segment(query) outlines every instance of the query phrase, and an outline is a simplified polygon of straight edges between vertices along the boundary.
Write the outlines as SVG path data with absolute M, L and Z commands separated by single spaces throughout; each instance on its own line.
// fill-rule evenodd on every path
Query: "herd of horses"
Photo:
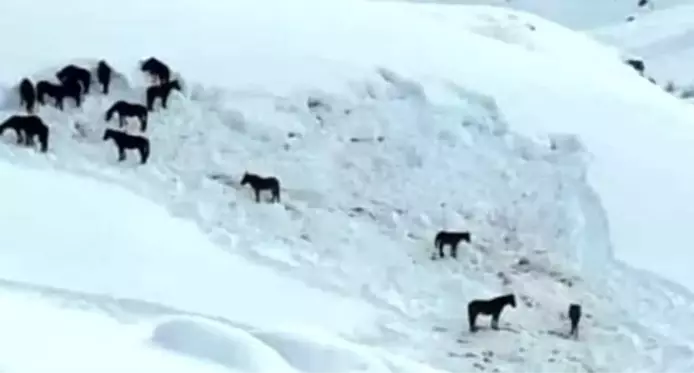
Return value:
M 56 72 L 57 83 L 47 80 L 41 80 L 34 84 L 27 76 L 21 80 L 18 87 L 20 103 L 27 111 L 26 115 L 18 114 L 12 115 L 0 124 L 0 136 L 8 129 L 13 129 L 17 135 L 17 143 L 29 146 L 34 146 L 34 136 L 39 138 L 41 152 L 47 152 L 49 145 L 49 129 L 41 117 L 35 114 L 36 104 L 47 105 L 46 96 L 52 98 L 55 107 L 59 110 L 64 110 L 64 102 L 67 97 L 73 99 L 77 108 L 81 107 L 85 95 L 91 94 L 92 72 L 84 67 L 70 64 Z M 182 90 L 178 80 L 170 80 L 170 71 L 169 66 L 153 57 L 140 62 L 140 69 L 157 80 L 156 84 L 149 86 L 146 91 L 147 106 L 137 103 L 131 103 L 121 100 L 114 103 L 106 113 L 105 120 L 108 122 L 116 112 L 119 116 L 120 129 L 126 125 L 125 118 L 135 116 L 141 120 L 141 131 L 145 132 L 148 113 L 154 110 L 154 103 L 157 98 L 161 99 L 162 105 L 165 109 L 168 98 L 172 90 Z M 102 136 L 103 141 L 113 140 L 118 148 L 120 162 L 126 160 L 125 149 L 135 149 L 139 151 L 141 164 L 145 164 L 149 158 L 150 146 L 147 137 L 129 133 L 125 131 L 107 128 Z M 101 92 L 104 96 L 109 94 L 113 70 L 106 61 L 101 60 L 97 63 L 95 75 L 96 80 L 101 86 Z
M 56 109 L 63 110 L 63 102 L 65 98 L 72 98 L 77 108 L 81 107 L 83 96 L 90 93 L 92 74 L 88 69 L 71 64 L 58 71 L 55 75 L 60 83 L 41 80 L 35 85 L 26 77 L 19 84 L 20 105 L 26 107 L 27 115 L 13 115 L 0 124 L 0 136 L 8 129 L 13 129 L 16 134 L 18 144 L 34 147 L 34 137 L 38 137 L 41 152 L 46 152 L 48 148 L 49 129 L 40 117 L 34 113 L 36 103 L 46 105 L 45 95 L 53 98 Z M 147 131 L 149 113 L 154 110 L 154 103 L 157 98 L 161 100 L 162 108 L 166 109 L 169 95 L 174 90 L 182 91 L 178 80 L 171 80 L 171 70 L 166 64 L 153 57 L 140 62 L 140 70 L 149 75 L 155 83 L 146 89 L 146 105 L 121 100 L 117 101 L 106 111 L 104 119 L 107 123 L 118 113 L 119 129 L 125 126 L 128 117 L 134 117 L 139 120 L 141 133 Z M 477 332 L 476 320 L 479 314 L 491 316 L 491 328 L 497 331 L 501 313 L 507 305 L 516 307 L 515 295 L 511 293 L 491 299 L 474 299 L 468 303 L 467 310 L 470 332 Z M 145 164 L 150 156 L 150 143 L 146 137 L 110 128 L 106 128 L 102 138 L 105 142 L 112 138 L 118 149 L 118 161 L 126 160 L 126 149 L 137 149 L 140 154 L 140 163 Z M 280 181 L 275 177 L 264 177 L 245 171 L 241 181 L 242 186 L 250 184 L 255 194 L 255 202 L 260 203 L 260 191 L 268 190 L 271 194 L 270 203 L 280 202 Z M 457 245 L 462 241 L 471 243 L 471 232 L 439 231 L 435 237 L 434 242 L 439 258 L 444 258 L 444 245 L 450 246 L 450 257 L 457 258 Z M 101 84 L 101 94 L 108 95 L 113 72 L 112 68 L 102 59 L 96 66 L 96 81 Z M 570 336 L 578 337 L 578 325 L 581 315 L 581 307 L 577 304 L 570 304 L 568 314 L 571 324 Z
M 30 79 L 25 77 L 19 83 L 18 92 L 20 103 L 26 110 L 27 114 L 15 114 L 0 123 L 0 137 L 7 130 L 11 129 L 16 133 L 17 144 L 33 147 L 37 137 L 40 144 L 40 152 L 47 152 L 49 145 L 49 128 L 35 112 L 36 104 L 46 105 L 46 96 L 50 97 L 58 110 L 64 110 L 64 99 L 69 98 L 73 99 L 77 108 L 81 107 L 85 95 L 90 94 L 93 79 L 101 85 L 101 94 L 108 96 L 114 71 L 105 60 L 99 60 L 93 75 L 89 69 L 71 64 L 54 73 L 59 83 L 41 79 L 34 85 Z M 155 102 L 159 98 L 163 109 L 167 108 L 168 98 L 173 90 L 182 91 L 181 83 L 176 79 L 171 79 L 171 69 L 163 62 L 153 57 L 140 61 L 140 70 L 150 76 L 154 84 L 146 88 L 146 106 L 140 103 L 121 100 L 115 101 L 106 112 L 104 119 L 108 123 L 117 113 L 119 128 L 126 127 L 127 119 L 133 117 L 139 120 L 141 133 L 147 132 L 149 113 L 153 111 Z M 126 160 L 126 150 L 133 149 L 139 151 L 141 165 L 147 163 L 150 155 L 150 140 L 146 137 L 111 128 L 105 128 L 102 138 L 103 141 L 112 140 L 118 148 L 118 162 Z M 260 191 L 269 190 L 272 194 L 271 202 L 280 202 L 280 189 L 279 180 L 274 177 L 264 177 L 245 171 L 240 185 L 250 184 L 255 193 L 256 202 L 260 202 Z

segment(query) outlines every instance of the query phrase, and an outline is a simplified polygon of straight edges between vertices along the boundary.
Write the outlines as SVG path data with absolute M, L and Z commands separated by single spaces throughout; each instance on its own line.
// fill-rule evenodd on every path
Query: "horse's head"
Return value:
M 107 140 L 113 136 L 113 130 L 111 129 L 106 129 L 103 135 L 102 140 Z
M 472 242 L 471 241 L 471 236 L 470 232 L 465 232 L 465 234 L 463 236 L 463 240 L 467 242 L 468 243 Z
M 505 296 L 505 303 L 510 305 L 515 308 L 516 308 L 516 302 L 515 295 L 512 293 Z
M 180 91 L 182 90 L 180 82 L 178 80 L 174 80 L 170 82 L 171 88 Z
M 244 172 L 244 174 L 242 178 L 241 183 L 242 186 L 249 182 L 250 182 L 250 178 L 248 172 Z

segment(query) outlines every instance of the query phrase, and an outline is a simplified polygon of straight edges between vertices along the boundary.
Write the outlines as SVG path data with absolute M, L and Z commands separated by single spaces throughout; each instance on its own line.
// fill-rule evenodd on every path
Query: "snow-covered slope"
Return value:
M 643 15 L 655 10 L 661 10 L 684 4 L 691 4 L 691 0 L 648 0 L 644 6 L 639 6 L 640 0 L 563 0 L 559 1 L 533 0 L 370 0 L 374 1 L 406 1 L 410 2 L 448 5 L 447 9 L 462 5 L 490 5 L 510 8 L 533 13 L 574 29 L 584 29 L 606 25 L 626 23 L 626 19 L 632 15 L 637 20 Z
M 4 200 L 0 218 L 3 234 L 0 324 L 3 330 L 0 342 L 3 352 L 0 362 L 3 371 L 127 371 L 140 370 L 195 371 L 284 372 L 314 370 L 331 371 L 384 371 L 403 362 L 402 358 L 390 358 L 385 353 L 351 345 L 331 333 L 350 334 L 359 329 L 373 327 L 378 314 L 370 305 L 359 299 L 349 299 L 314 289 L 276 272 L 220 251 L 190 222 L 172 217 L 162 208 L 122 188 L 91 179 L 56 171 L 24 169 L 2 161 L 0 165 L 4 194 L 13 198 Z M 426 368 L 410 362 L 408 368 L 419 371 Z M 313 328 L 324 331 L 316 335 Z
M 591 30 L 591 34 L 600 40 L 623 49 L 628 53 L 639 56 L 646 62 L 647 72 L 660 82 L 671 80 L 680 83 L 694 84 L 694 73 L 691 67 L 691 62 L 694 57 L 694 26 L 691 21 L 694 16 L 694 5 L 683 5 L 662 10 L 655 11 L 630 24 L 612 25 Z
M 59 19 L 88 31 L 75 41 L 73 28 L 55 28 L 50 39 L 37 27 L 13 38 L 14 55 L 5 56 L 0 81 L 6 83 L 4 116 L 17 110 L 13 88 L 22 76 L 47 77 L 69 61 L 92 67 L 96 58 L 106 58 L 125 78 L 112 96 L 91 95 L 82 109 L 69 108 L 64 114 L 46 106 L 39 113 L 51 125 L 51 151 L 46 155 L 16 147 L 10 133 L 0 148 L 0 157 L 22 167 L 61 170 L 119 184 L 168 208 L 171 213 L 195 222 L 218 247 L 196 243 L 168 248 L 184 240 L 167 232 L 148 237 L 148 251 L 53 246 L 3 250 L 8 263 L 0 277 L 62 291 L 128 298 L 269 328 L 277 325 L 261 311 L 291 315 L 282 322 L 330 331 L 351 342 L 383 348 L 450 371 L 496 369 L 502 371 L 691 370 L 693 304 L 688 292 L 614 261 L 613 256 L 692 286 L 687 265 L 681 260 L 694 207 L 687 199 L 694 183 L 691 174 L 680 171 L 692 155 L 692 109 L 647 82 L 619 61 L 617 52 L 534 16 L 489 7 L 459 8 L 455 11 L 393 3 L 297 1 L 179 2 L 118 2 L 125 11 L 104 12 L 100 3 L 72 0 L 57 9 L 8 0 L 4 23 L 29 15 L 38 23 Z M 154 113 L 147 135 L 153 143 L 150 164 L 116 163 L 114 144 L 101 142 L 104 112 L 115 98 L 141 99 L 144 84 L 136 69 L 137 61 L 153 54 L 170 64 L 184 78 L 185 94 L 173 96 L 170 110 Z M 504 332 L 468 334 L 464 308 L 472 298 L 516 292 L 520 306 L 503 313 Z M 283 185 L 282 205 L 255 204 L 238 180 L 244 170 L 280 177 Z M 472 230 L 474 244 L 462 248 L 459 261 L 428 261 L 434 234 L 441 228 Z M 562 317 L 571 301 L 585 306 L 581 342 L 558 338 L 568 326 Z M 162 326 L 156 336 L 175 334 L 179 328 L 217 340 L 207 326 L 176 320 Z M 248 308 L 224 301 L 225 292 L 239 292 L 249 288 Z M 278 273 L 322 290 L 285 287 L 277 284 Z M 274 299 L 280 291 L 296 295 L 287 305 Z M 66 262 L 75 264 L 60 272 L 43 271 Z M 301 306 L 312 299 L 320 300 L 304 316 Z M 139 238 L 139 217 L 126 225 Z M 6 226 L 0 237 L 8 243 L 14 227 Z M 107 227 L 120 229 L 124 219 L 113 218 Z M 84 227 L 98 227 L 99 219 L 84 219 Z M 150 279 L 152 268 L 168 271 Z M 88 204 L 106 215 L 107 206 Z M 211 359 L 229 359 L 223 351 Z M 334 370 L 304 367 L 303 371 Z

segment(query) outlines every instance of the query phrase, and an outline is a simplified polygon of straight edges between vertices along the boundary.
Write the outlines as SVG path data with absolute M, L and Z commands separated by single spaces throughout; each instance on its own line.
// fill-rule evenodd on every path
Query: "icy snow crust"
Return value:
M 86 346 L 122 330 L 121 312 L 148 325 L 144 336 L 154 347 L 137 349 L 125 330 L 122 344 L 138 351 L 131 364 L 199 364 L 209 370 L 256 371 L 403 371 L 423 369 L 391 354 L 406 356 L 438 369 L 507 371 L 684 370 L 692 369 L 692 302 L 688 291 L 614 260 L 645 268 L 691 288 L 686 261 L 680 259 L 694 208 L 688 199 L 694 180 L 681 163 L 692 157 L 692 109 L 649 83 L 619 61 L 618 52 L 535 16 L 489 7 L 461 7 L 453 13 L 431 6 L 351 2 L 232 2 L 118 3 L 130 12 L 98 12 L 94 2 L 69 1 L 61 10 L 8 0 L 5 23 L 30 13 L 35 21 L 59 19 L 87 31 L 77 43 L 69 27 L 52 30 L 51 39 L 35 28 L 11 39 L 17 54 L 6 56 L 0 78 L 6 84 L 3 115 L 17 111 L 15 87 L 21 76 L 48 77 L 69 61 L 93 68 L 97 58 L 106 58 L 121 74 L 113 96 L 90 95 L 81 109 L 41 107 L 40 114 L 51 127 L 51 149 L 47 155 L 16 147 L 11 133 L 4 135 L 0 155 L 8 198 L 0 216 L 3 221 L 1 273 L 11 294 L 39 293 L 29 301 L 15 295 L 16 310 L 31 306 L 84 327 L 87 339 L 72 346 Z M 126 163 L 115 163 L 115 146 L 101 141 L 105 111 L 115 99 L 141 100 L 145 83 L 135 64 L 152 54 L 167 62 L 183 78 L 185 94 L 173 94 L 170 109 L 153 113 L 147 135 L 153 146 L 149 165 L 139 166 L 134 151 Z M 517 295 L 520 307 L 504 312 L 501 332 L 484 331 L 472 336 L 466 330 L 465 304 L 470 300 L 512 291 Z M 433 236 L 441 228 L 472 230 L 473 245 L 461 247 L 460 261 L 429 261 Z M 276 205 L 254 203 L 251 192 L 237 185 L 243 170 L 280 177 L 284 202 Z M 563 316 L 570 302 L 580 302 L 586 310 L 579 343 L 562 338 L 569 324 Z M 45 304 L 48 298 L 87 304 L 103 328 L 91 330 L 81 311 Z M 115 313 L 102 310 L 100 297 L 157 305 L 158 312 L 133 311 L 118 300 Z M 171 221 L 161 208 L 113 187 L 115 183 L 198 225 Z M 23 371 L 36 367 L 16 357 L 0 363 Z M 95 368 L 64 358 L 65 369 L 80 372 Z M 109 352 L 122 357 L 133 352 L 124 348 Z M 301 330 L 321 330 L 302 337 Z

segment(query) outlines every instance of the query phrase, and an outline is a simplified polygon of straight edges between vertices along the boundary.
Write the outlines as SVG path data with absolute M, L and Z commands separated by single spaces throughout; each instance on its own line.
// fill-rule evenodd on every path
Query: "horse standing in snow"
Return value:
M 135 104 L 120 100 L 114 103 L 108 110 L 105 115 L 105 119 L 108 123 L 116 112 L 119 116 L 119 127 L 121 128 L 125 126 L 126 122 L 126 117 L 138 117 L 141 125 L 140 128 L 142 132 L 146 131 L 147 127 L 148 112 L 146 107 L 140 104 Z
M 33 113 L 36 101 L 36 93 L 35 88 L 32 82 L 27 77 L 21 80 L 19 87 L 20 105 L 24 105 L 28 113 Z
M 262 177 L 251 173 L 245 172 L 241 181 L 242 186 L 246 185 L 247 183 L 250 184 L 255 194 L 256 202 L 260 203 L 260 191 L 265 190 L 270 190 L 272 194 L 270 202 L 280 202 L 280 184 L 279 180 L 275 177 Z
M 177 79 L 169 82 L 154 86 L 147 87 L 146 94 L 147 107 L 148 111 L 153 111 L 154 102 L 157 97 L 161 99 L 162 105 L 163 108 L 167 108 L 167 102 L 171 91 L 175 89 L 181 92 L 181 86 Z
M 108 95 L 112 74 L 112 68 L 104 60 L 100 60 L 97 65 L 97 69 L 96 73 L 97 77 L 97 81 L 102 85 L 102 92 L 104 95 Z
M 573 336 L 576 340 L 578 337 L 578 326 L 580 321 L 581 315 L 581 306 L 577 304 L 570 304 L 568 314 L 571 324 L 570 336 Z
M 471 236 L 469 232 L 461 232 L 443 231 L 439 231 L 435 237 L 435 245 L 438 250 L 440 259 L 444 257 L 444 253 L 443 248 L 446 243 L 450 246 L 450 253 L 451 257 L 456 258 L 457 256 L 457 247 L 460 241 L 471 242 Z
M 639 74 L 643 76 L 645 71 L 645 65 L 643 61 L 644 60 L 636 59 L 628 59 L 624 62 L 629 65 L 636 70 Z
M 125 149 L 137 149 L 140 154 L 141 163 L 144 164 L 147 162 L 150 152 L 150 147 L 149 140 L 143 136 L 131 135 L 125 132 L 112 129 L 106 129 L 102 138 L 104 142 L 112 138 L 118 148 L 119 156 L 118 161 L 120 162 L 126 159 Z
M 46 94 L 50 96 L 55 100 L 55 104 L 58 109 L 63 110 L 63 102 L 65 97 L 71 97 L 75 100 L 77 108 L 81 106 L 81 87 L 79 83 L 73 80 L 68 80 L 59 85 L 48 81 L 39 81 L 36 86 L 37 99 L 40 104 L 45 104 L 44 97 Z
M 22 115 L 15 115 L 10 117 L 0 124 L 0 136 L 8 129 L 12 129 L 15 131 L 17 139 L 17 144 L 23 144 L 27 146 L 34 146 L 34 136 L 37 136 L 39 140 L 41 152 L 46 152 L 48 147 L 49 130 L 46 124 L 38 116 L 34 115 L 20 116 Z
M 148 58 L 148 59 L 141 61 L 141 71 L 147 73 L 151 76 L 157 78 L 159 84 L 163 84 L 169 82 L 171 74 L 171 72 L 168 66 L 159 60 L 153 57 Z
M 83 94 L 89 94 L 91 81 L 91 74 L 89 70 L 71 64 L 65 67 L 56 73 L 56 77 L 62 82 L 71 81 L 76 81 L 81 85 Z
M 491 323 L 491 328 L 495 330 L 499 330 L 498 324 L 501 312 L 502 312 L 505 306 L 510 305 L 515 308 L 516 307 L 516 303 L 514 294 L 508 294 L 506 295 L 487 300 L 482 300 L 476 299 L 468 303 L 468 314 L 469 328 L 470 332 L 476 332 L 478 329 L 476 325 L 476 319 L 479 314 L 492 316 Z

